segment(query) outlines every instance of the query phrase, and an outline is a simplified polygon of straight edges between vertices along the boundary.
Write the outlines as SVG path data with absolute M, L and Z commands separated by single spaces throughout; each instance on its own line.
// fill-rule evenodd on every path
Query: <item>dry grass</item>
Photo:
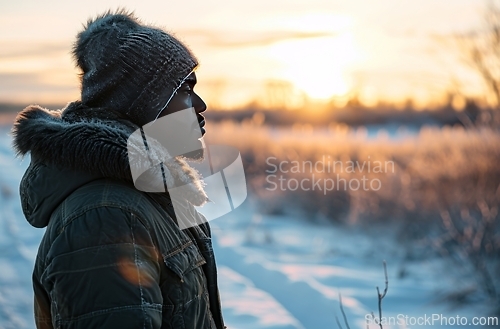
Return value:
M 447 258 L 457 260 L 461 268 L 470 272 L 476 279 L 476 290 L 497 305 L 499 301 L 500 283 L 494 274 L 500 270 L 500 132 L 488 127 L 469 129 L 461 127 L 423 128 L 418 135 L 395 140 L 382 133 L 376 138 L 369 139 L 364 129 L 353 130 L 344 126 L 333 126 L 321 129 L 296 125 L 291 128 L 272 128 L 248 120 L 242 124 L 227 122 L 208 125 L 208 143 L 234 145 L 240 150 L 245 166 L 250 201 L 262 212 L 281 213 L 285 212 L 302 213 L 307 220 L 313 220 L 319 216 L 327 218 L 332 221 L 369 227 L 375 223 L 396 223 L 402 228 L 399 234 L 400 242 L 410 250 L 414 249 L 416 240 L 425 242 Z M 394 164 L 394 171 L 377 173 L 366 169 L 348 173 L 346 169 L 332 173 L 305 170 L 301 172 L 274 173 L 288 179 L 310 179 L 313 173 L 316 178 L 326 179 L 339 177 L 348 180 L 365 178 L 369 180 L 379 179 L 382 187 L 378 190 L 348 189 L 341 188 L 330 191 L 318 190 L 268 190 L 275 186 L 269 183 L 267 171 L 275 169 L 265 161 L 274 156 L 271 162 L 276 165 L 281 161 L 310 161 L 329 162 L 340 161 L 345 164 L 349 161 L 390 162 Z
M 316 130 L 310 126 L 295 126 L 291 128 L 273 128 L 248 122 L 241 124 L 224 122 L 209 125 L 207 139 L 209 143 L 234 145 L 239 149 L 244 160 L 251 195 L 260 205 L 271 211 L 276 211 L 292 205 L 326 215 L 335 221 L 384 220 L 433 212 L 438 215 L 441 209 L 456 205 L 471 206 L 482 200 L 490 204 L 499 201 L 498 188 L 500 184 L 500 133 L 491 129 L 466 130 L 461 127 L 451 128 L 424 128 L 418 135 L 397 140 L 392 140 L 381 134 L 376 139 L 369 139 L 362 128 L 355 130 L 340 125 Z M 309 178 L 314 174 L 317 179 L 337 178 L 337 174 L 348 181 L 365 177 L 370 181 L 377 179 L 382 183 L 379 190 L 345 189 L 342 183 L 339 190 L 326 191 L 280 190 L 270 191 L 265 188 L 274 188 L 266 179 L 273 167 L 266 162 L 266 158 L 269 163 L 277 164 L 284 160 L 290 162 L 286 169 L 291 169 L 292 161 L 297 161 L 301 164 L 305 161 L 330 163 L 332 169 L 336 163 L 336 172 L 324 173 L 319 170 L 310 171 L 307 165 L 305 171 L 294 173 L 274 173 L 289 179 L 293 178 L 299 181 Z M 347 168 L 350 161 L 371 164 L 371 173 L 366 168 L 349 173 Z M 377 163 L 384 164 L 388 163 L 387 172 L 374 172 Z

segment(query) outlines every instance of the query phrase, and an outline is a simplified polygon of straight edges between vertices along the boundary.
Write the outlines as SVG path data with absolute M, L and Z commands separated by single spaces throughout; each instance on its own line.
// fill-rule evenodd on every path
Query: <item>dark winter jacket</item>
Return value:
M 13 129 L 14 145 L 19 154 L 31 153 L 31 163 L 22 180 L 20 190 L 23 211 L 28 221 L 35 227 L 47 227 L 39 248 L 33 275 L 35 302 L 35 319 L 37 328 L 223 328 L 223 323 L 217 285 L 216 270 L 208 223 L 182 230 L 176 224 L 176 216 L 167 193 L 147 193 L 137 190 L 131 181 L 127 158 L 127 138 L 136 126 L 110 113 L 97 109 L 89 109 L 78 103 L 72 103 L 63 111 L 49 111 L 36 106 L 26 108 L 17 118 Z M 194 183 L 184 205 L 197 220 L 203 219 L 193 206 L 201 204 L 206 198 L 197 174 L 182 159 L 177 159 L 168 166 L 167 179 Z

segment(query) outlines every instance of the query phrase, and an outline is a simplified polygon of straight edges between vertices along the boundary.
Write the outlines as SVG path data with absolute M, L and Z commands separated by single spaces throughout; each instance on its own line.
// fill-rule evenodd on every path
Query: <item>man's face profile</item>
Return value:
M 196 74 L 193 71 L 184 81 L 174 95 L 170 101 L 167 107 L 159 114 L 158 118 L 161 118 L 167 115 L 189 108 L 194 107 L 197 117 L 197 121 L 199 125 L 201 132 L 202 136 L 206 133 L 204 128 L 205 124 L 204 116 L 200 114 L 206 110 L 206 105 L 199 95 L 193 90 L 197 82 Z
M 172 156 L 181 155 L 189 159 L 197 160 L 203 157 L 203 150 L 204 144 L 200 139 L 205 135 L 205 118 L 201 113 L 206 110 L 206 104 L 194 90 L 197 80 L 196 74 L 193 72 L 186 77 L 175 91 L 168 102 L 167 106 L 158 112 L 149 114 L 148 117 L 149 123 L 145 125 L 150 127 L 149 132 L 154 132 L 151 137 L 157 137 L 160 141 L 167 149 Z

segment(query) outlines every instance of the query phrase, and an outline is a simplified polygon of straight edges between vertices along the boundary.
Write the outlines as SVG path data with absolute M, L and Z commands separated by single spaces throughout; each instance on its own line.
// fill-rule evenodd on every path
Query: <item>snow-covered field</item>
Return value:
M 461 325 L 441 325 L 440 322 L 417 324 L 432 316 L 454 317 L 458 315 L 471 320 L 475 316 L 485 316 L 486 310 L 480 305 L 451 310 L 450 306 L 435 301 L 436 291 L 454 285 L 453 277 L 440 260 L 403 262 L 403 253 L 390 238 L 384 235 L 374 238 L 353 229 L 337 227 L 324 223 L 315 224 L 293 216 L 276 216 L 262 215 L 247 201 L 237 210 L 212 222 L 214 245 L 219 268 L 219 280 L 226 323 L 229 329 L 260 328 L 305 328 L 310 329 L 337 328 L 336 315 L 345 329 L 339 307 L 338 294 L 342 294 L 343 306 L 351 328 L 367 328 L 365 317 L 373 311 L 377 314 L 377 297 L 375 287 L 384 288 L 384 274 L 381 261 L 388 260 L 389 290 L 383 302 L 383 315 L 387 317 L 407 317 L 410 323 L 399 325 L 385 325 L 384 328 L 457 328 Z M 18 185 L 29 159 L 22 161 L 15 159 L 10 145 L 9 128 L 0 126 L 0 328 L 34 328 L 32 305 L 31 273 L 37 249 L 44 230 L 32 228 L 24 219 L 19 202 Z M 379 328 L 374 323 L 369 328 Z M 405 275 L 399 275 L 404 267 Z

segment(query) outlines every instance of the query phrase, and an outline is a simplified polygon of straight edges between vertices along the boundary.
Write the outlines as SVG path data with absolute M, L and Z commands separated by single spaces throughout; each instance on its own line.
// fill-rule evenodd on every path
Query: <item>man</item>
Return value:
M 20 192 L 23 211 L 28 221 L 35 227 L 46 228 L 37 256 L 33 276 L 35 299 L 35 320 L 38 328 L 224 328 L 217 284 L 215 260 L 212 249 L 209 224 L 194 208 L 208 201 L 200 177 L 185 161 L 185 157 L 200 157 L 203 152 L 190 150 L 182 157 L 168 155 L 168 151 L 143 134 L 140 144 L 130 143 L 135 131 L 145 132 L 142 127 L 153 122 L 161 128 L 161 120 L 187 109 L 194 109 L 198 133 L 204 134 L 204 120 L 201 114 L 207 106 L 195 92 L 197 60 L 179 40 L 160 29 L 144 25 L 130 13 L 120 11 L 115 13 L 108 12 L 90 21 L 78 35 L 73 54 L 81 71 L 81 101 L 71 103 L 61 111 L 50 111 L 37 106 L 29 106 L 18 115 L 13 128 L 14 146 L 20 155 L 31 154 L 31 162 L 21 182 Z M 180 215 L 174 208 L 170 192 L 135 188 L 139 180 L 132 173 L 139 165 L 131 160 L 131 150 L 149 160 L 155 155 L 161 160 L 140 171 L 149 187 L 157 183 L 154 178 L 160 177 L 160 185 L 170 188 L 184 187 L 181 199 L 174 200 L 187 210 Z M 190 217 L 181 219 L 200 225 L 178 226 L 179 216 Z

